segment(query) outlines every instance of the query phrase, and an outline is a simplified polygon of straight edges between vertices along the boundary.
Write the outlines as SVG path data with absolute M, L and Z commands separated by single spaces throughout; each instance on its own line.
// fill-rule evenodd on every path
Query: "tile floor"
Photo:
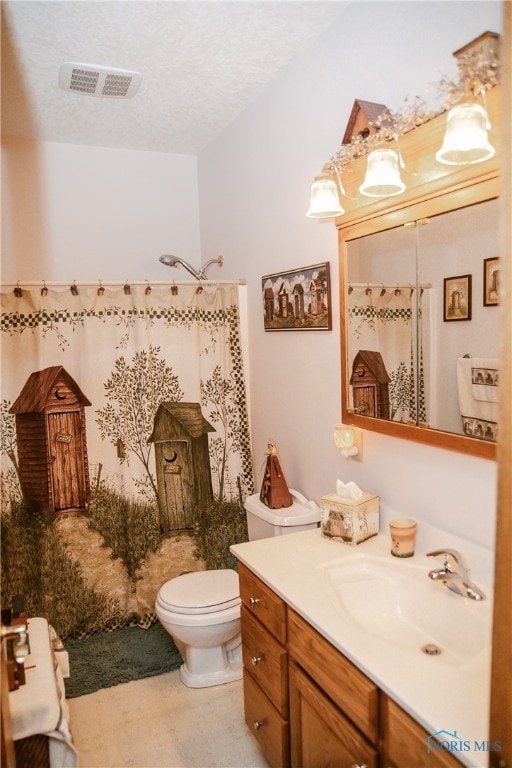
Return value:
M 268 764 L 244 722 L 242 681 L 201 689 L 188 688 L 181 683 L 178 671 L 101 690 L 95 693 L 68 700 L 73 734 L 81 768 L 268 768 Z

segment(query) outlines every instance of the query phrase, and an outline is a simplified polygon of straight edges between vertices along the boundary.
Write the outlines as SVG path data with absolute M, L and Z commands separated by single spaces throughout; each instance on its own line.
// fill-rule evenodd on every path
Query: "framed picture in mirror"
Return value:
M 471 288 L 472 278 L 471 274 L 444 278 L 444 295 L 443 308 L 444 313 L 443 317 L 444 321 L 454 321 L 471 320 L 471 313 L 472 303 Z
M 484 259 L 483 266 L 483 306 L 497 306 L 499 303 L 499 258 L 497 257 Z

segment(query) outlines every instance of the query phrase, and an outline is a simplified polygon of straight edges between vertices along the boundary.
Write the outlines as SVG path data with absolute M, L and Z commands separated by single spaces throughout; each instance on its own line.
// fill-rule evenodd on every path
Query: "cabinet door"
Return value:
M 401 768 L 401 766 L 413 766 L 417 768 L 462 768 L 460 763 L 451 753 L 440 751 L 428 751 L 428 739 L 429 735 L 421 726 L 385 694 L 381 694 L 382 763 L 383 768 Z
M 244 700 L 245 720 L 247 725 L 259 744 L 271 768 L 289 768 L 289 724 L 280 715 L 246 669 L 244 669 L 243 683 L 244 687 Z
M 343 711 L 354 724 L 370 742 L 376 745 L 378 741 L 378 688 L 370 680 L 301 617 L 289 608 L 288 613 L 288 646 L 289 654 L 310 676 L 335 704 L 339 709 Z
M 368 768 L 377 768 L 377 752 L 347 719 L 342 713 L 323 693 L 299 667 L 290 663 L 289 679 L 290 683 L 290 722 L 291 760 L 292 768 L 352 768 L 363 765 Z

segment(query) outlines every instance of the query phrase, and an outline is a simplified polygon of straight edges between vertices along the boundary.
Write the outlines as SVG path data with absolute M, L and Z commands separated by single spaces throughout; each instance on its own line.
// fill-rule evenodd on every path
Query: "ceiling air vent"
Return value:
M 59 73 L 59 86 L 63 89 L 72 92 L 107 98 L 131 98 L 137 93 L 141 80 L 141 74 L 137 72 L 109 67 L 74 63 L 66 63 L 61 65 Z

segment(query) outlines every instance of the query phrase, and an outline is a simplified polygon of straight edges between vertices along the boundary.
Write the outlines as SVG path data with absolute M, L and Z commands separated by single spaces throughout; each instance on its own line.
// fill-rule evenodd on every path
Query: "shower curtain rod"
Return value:
M 406 283 L 405 284 L 395 283 L 390 284 L 384 283 L 352 282 L 348 282 L 348 286 L 354 288 L 387 288 L 391 289 L 402 288 L 416 288 L 416 284 Z M 432 288 L 432 283 L 427 283 L 425 284 L 419 284 L 418 287 L 423 289 Z
M 102 280 L 90 281 L 45 281 L 19 280 L 15 282 L 0 282 L 0 288 L 13 288 L 34 287 L 47 288 L 60 287 L 69 288 L 74 286 L 78 287 L 110 287 L 139 286 L 151 287 L 178 286 L 183 286 L 192 285 L 197 286 L 220 285 L 246 285 L 246 280 L 242 278 L 232 280 L 164 280 L 166 281 L 156 280 L 152 281 L 148 280 L 103 281 Z

